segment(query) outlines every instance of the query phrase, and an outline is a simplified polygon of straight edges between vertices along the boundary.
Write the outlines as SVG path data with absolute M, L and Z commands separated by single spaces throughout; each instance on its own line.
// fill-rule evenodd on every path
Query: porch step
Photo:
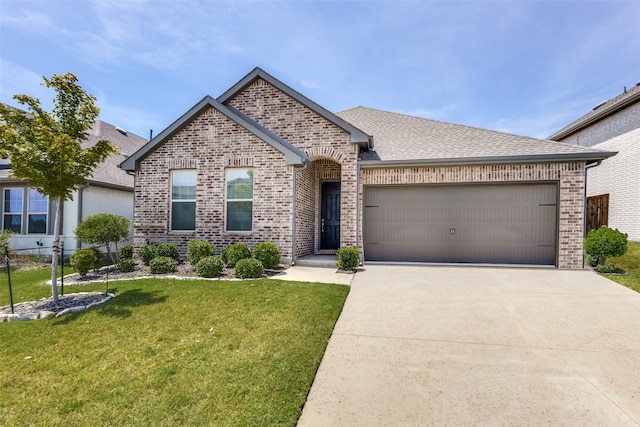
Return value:
M 315 254 L 299 258 L 295 261 L 297 266 L 318 267 L 337 268 L 338 257 L 334 254 Z

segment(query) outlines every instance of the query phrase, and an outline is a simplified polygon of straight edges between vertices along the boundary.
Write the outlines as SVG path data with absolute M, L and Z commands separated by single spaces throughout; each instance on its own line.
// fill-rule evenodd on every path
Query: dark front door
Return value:
M 320 243 L 320 249 L 338 249 L 340 241 L 340 182 L 326 182 L 322 183 L 321 194 L 321 204 Z

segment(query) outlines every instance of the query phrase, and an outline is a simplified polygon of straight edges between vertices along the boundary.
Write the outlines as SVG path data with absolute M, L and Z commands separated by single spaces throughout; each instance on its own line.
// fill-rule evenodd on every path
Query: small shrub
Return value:
M 97 248 L 95 247 L 90 247 L 92 248 L 87 248 L 93 251 L 95 255 L 95 264 L 91 267 L 95 270 L 99 269 L 102 261 L 105 255 Z
M 588 254 L 586 254 L 586 257 L 585 262 L 591 267 L 596 267 L 598 264 L 598 257 L 595 257 Z
M 237 261 L 235 265 L 234 271 L 234 275 L 238 278 L 244 279 L 247 278 L 260 278 L 264 272 L 264 268 L 261 262 L 254 258 L 244 258 Z
M 251 258 L 251 251 L 247 244 L 243 243 L 235 243 L 225 247 L 223 251 L 223 259 L 227 266 L 234 268 L 237 262 L 243 259 Z
M 120 258 L 119 263 L 119 270 L 122 272 L 131 272 L 134 270 L 135 264 L 132 258 Z
M 178 261 L 180 256 L 179 252 L 177 248 L 177 244 L 173 243 L 159 243 L 156 248 L 156 257 L 168 257 Z
M 209 257 L 214 255 L 215 248 L 214 245 L 204 240 L 192 240 L 187 243 L 187 258 L 189 262 L 193 265 L 197 265 L 200 260 L 206 257 Z
M 131 245 L 124 245 L 119 248 L 119 260 L 128 259 L 133 259 L 133 246 Z
M 150 244 L 145 244 L 140 247 L 138 251 L 138 254 L 145 265 L 149 265 L 151 260 L 155 258 L 156 256 L 156 245 Z
M 280 251 L 279 247 L 275 244 L 271 242 L 262 242 L 255 246 L 253 253 L 254 258 L 260 260 L 264 268 L 271 269 L 275 268 L 279 265 L 280 261 Z
M 175 272 L 177 268 L 177 261 L 173 258 L 165 256 L 157 256 L 151 260 L 149 264 L 149 269 L 152 274 L 164 274 L 168 273 Z
M 617 230 L 611 229 L 605 226 L 590 231 L 585 238 L 583 243 L 585 251 L 589 256 L 597 258 L 597 265 L 605 265 L 607 257 L 615 257 L 624 255 L 627 250 L 627 241 L 628 235 Z
M 594 270 L 599 273 L 608 274 L 618 274 L 625 273 L 625 271 L 619 268 L 612 264 L 607 263 L 595 266 Z
M 197 262 L 196 267 L 196 274 L 201 277 L 210 278 L 219 276 L 223 270 L 225 265 L 221 258 L 213 256 L 209 256 L 201 259 Z
M 95 267 L 97 261 L 95 251 L 93 248 L 86 248 L 84 249 L 77 249 L 70 257 L 70 262 L 71 266 L 75 268 L 81 276 L 85 276 L 91 269 Z
M 358 247 L 352 246 L 342 247 L 337 250 L 337 254 L 338 258 L 337 266 L 342 269 L 349 270 L 354 270 L 358 268 L 359 262 L 359 257 L 360 251 Z
M 9 242 L 9 239 L 13 236 L 14 232 L 13 231 L 4 229 L 0 234 L 0 255 L 4 256 L 6 252 L 6 251 L 11 249 Z

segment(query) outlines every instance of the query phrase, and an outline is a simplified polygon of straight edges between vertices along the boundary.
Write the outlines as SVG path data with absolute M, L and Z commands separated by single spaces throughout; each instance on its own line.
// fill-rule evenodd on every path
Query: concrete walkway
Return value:
M 455 426 L 459 425 L 522 426 L 640 426 L 640 295 L 591 272 L 536 269 L 453 267 L 387 266 L 368 265 L 353 278 L 351 290 L 315 379 L 298 426 Z
M 283 272 L 269 278 L 282 280 L 308 282 L 325 283 L 330 283 L 350 285 L 356 274 L 351 273 L 339 272 L 337 267 L 319 267 L 295 266 L 289 268 Z

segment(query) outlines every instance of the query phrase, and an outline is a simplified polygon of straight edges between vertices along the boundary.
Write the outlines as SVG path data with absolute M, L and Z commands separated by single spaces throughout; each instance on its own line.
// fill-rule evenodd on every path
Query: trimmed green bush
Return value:
M 120 261 L 124 259 L 133 259 L 133 246 L 131 245 L 124 245 L 119 248 L 119 259 Z
M 209 256 L 201 259 L 197 262 L 196 267 L 196 274 L 201 277 L 210 278 L 219 276 L 223 270 L 225 265 L 221 258 L 213 256 Z
M 81 276 L 85 276 L 91 269 L 95 267 L 97 261 L 96 256 L 96 251 L 92 248 L 87 248 L 83 249 L 77 249 L 70 257 L 70 262 L 71 266 L 75 268 Z
M 119 263 L 119 270 L 122 272 L 130 272 L 134 270 L 135 264 L 132 258 L 120 258 Z
M 233 268 L 237 262 L 243 259 L 251 258 L 251 251 L 248 245 L 244 243 L 235 243 L 227 246 L 223 249 L 222 258 L 226 265 Z
M 165 256 L 157 256 L 150 261 L 149 265 L 149 269 L 152 274 L 164 274 L 174 272 L 177 270 L 177 261 L 173 258 Z
M 254 258 L 244 258 L 237 261 L 234 268 L 234 275 L 238 278 L 244 279 L 247 278 L 260 278 L 264 272 L 264 268 L 261 262 Z
M 172 258 L 178 262 L 180 256 L 179 252 L 177 248 L 177 244 L 173 243 L 161 243 L 156 246 L 156 257 L 167 257 Z
M 254 248 L 253 253 L 253 257 L 261 262 L 264 268 L 271 269 L 275 268 L 279 265 L 280 261 L 280 251 L 279 247 L 275 244 L 271 242 L 264 242 L 257 244 Z
M 619 268 L 612 264 L 606 263 L 607 264 L 598 265 L 594 267 L 594 270 L 599 273 L 608 274 L 618 274 L 625 273 L 625 271 Z
M 342 247 L 337 250 L 337 254 L 338 258 L 337 266 L 342 269 L 349 270 L 354 270 L 358 268 L 359 262 L 359 257 L 360 251 L 358 247 L 352 246 Z
M 585 251 L 589 257 L 597 258 L 597 265 L 605 265 L 607 257 L 616 257 L 624 255 L 627 251 L 628 235 L 617 230 L 611 229 L 605 226 L 590 231 L 585 238 L 583 243 Z
M 145 265 L 149 265 L 151 260 L 155 258 L 156 256 L 156 245 L 152 244 L 145 244 L 140 247 L 138 251 L 138 254 Z
M 187 243 L 187 258 L 189 262 L 193 265 L 197 265 L 200 260 L 206 257 L 214 256 L 215 249 L 214 245 L 204 240 L 192 240 Z

